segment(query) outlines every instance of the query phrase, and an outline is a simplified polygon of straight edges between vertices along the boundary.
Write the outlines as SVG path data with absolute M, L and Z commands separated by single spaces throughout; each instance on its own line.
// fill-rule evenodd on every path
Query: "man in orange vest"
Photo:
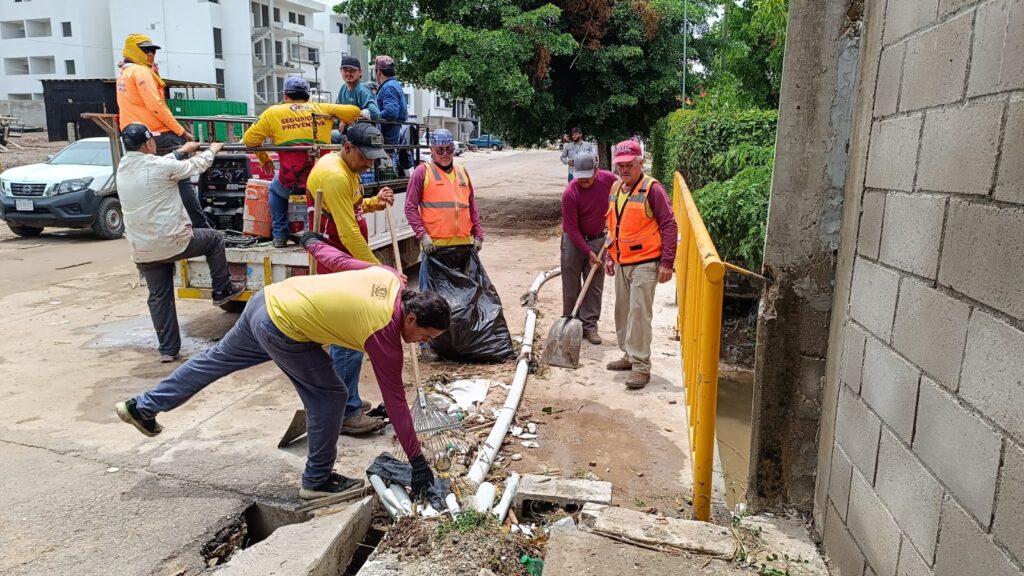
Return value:
M 643 153 L 637 141 L 627 140 L 616 145 L 613 160 L 621 179 L 612 186 L 609 198 L 608 222 L 609 244 L 605 259 L 606 274 L 615 277 L 615 316 L 617 343 L 624 356 L 607 364 L 608 370 L 631 371 L 624 384 L 631 389 L 641 389 L 650 381 L 653 302 L 656 285 L 671 280 L 677 240 L 677 226 L 666 191 L 660 182 L 643 173 Z
M 438 129 L 430 133 L 431 162 L 421 164 L 414 169 L 408 183 L 405 210 L 406 217 L 420 243 L 422 252 L 419 285 L 420 291 L 427 291 L 427 259 L 438 247 L 459 246 L 472 246 L 479 251 L 482 247 L 484 236 L 475 201 L 475 195 L 471 180 L 465 168 L 454 164 L 454 139 L 448 129 Z M 435 354 L 425 345 L 424 354 L 425 359 L 433 359 Z
M 160 47 L 152 42 L 151 38 L 142 34 L 129 34 L 125 41 L 116 82 L 116 93 L 119 117 L 119 126 L 122 130 L 132 123 L 144 124 L 152 134 L 159 153 L 175 150 L 195 138 L 173 116 L 164 98 L 165 83 L 159 75 L 155 56 Z M 178 181 L 179 194 L 194 229 L 210 228 L 190 180 L 186 178 Z

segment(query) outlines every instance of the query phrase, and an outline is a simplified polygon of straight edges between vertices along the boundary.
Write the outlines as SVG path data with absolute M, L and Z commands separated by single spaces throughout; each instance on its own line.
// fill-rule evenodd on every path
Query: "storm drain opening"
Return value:
M 386 529 L 382 529 L 375 526 L 371 526 L 362 540 L 357 547 L 349 564 L 341 576 L 356 576 L 383 538 L 386 533 Z
M 227 562 L 233 554 L 265 540 L 279 528 L 286 526 L 305 522 L 313 518 L 312 513 L 300 512 L 262 502 L 255 501 L 243 511 L 241 515 L 216 533 L 214 537 L 204 545 L 201 552 L 208 566 L 212 567 Z

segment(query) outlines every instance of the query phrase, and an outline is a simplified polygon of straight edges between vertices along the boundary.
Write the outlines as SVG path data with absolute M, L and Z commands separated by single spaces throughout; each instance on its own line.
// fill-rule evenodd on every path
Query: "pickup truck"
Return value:
M 499 151 L 504 148 L 505 144 L 501 139 L 488 134 L 486 134 L 478 137 L 469 139 L 467 144 L 480 148 L 488 148 L 495 151 Z

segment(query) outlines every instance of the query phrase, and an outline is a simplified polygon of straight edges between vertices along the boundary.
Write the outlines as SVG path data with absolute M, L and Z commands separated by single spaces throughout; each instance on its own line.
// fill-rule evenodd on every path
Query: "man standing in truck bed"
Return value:
M 256 123 L 252 124 L 243 135 L 242 143 L 250 147 L 260 146 L 269 138 L 274 145 L 310 144 L 316 141 L 326 144 L 330 143 L 333 118 L 313 118 L 313 114 L 331 116 L 338 119 L 343 125 L 355 122 L 361 116 L 369 120 L 370 113 L 355 106 L 313 102 L 309 102 L 309 83 L 300 77 L 289 77 L 284 84 L 284 103 L 273 105 L 262 113 Z M 275 167 L 267 152 L 256 152 L 265 173 L 274 175 L 269 196 L 272 218 L 273 246 L 281 248 L 286 246 L 289 233 L 288 210 L 288 197 L 300 188 L 304 188 L 307 177 L 315 161 L 307 150 L 291 152 L 279 152 L 280 171 L 275 173 Z

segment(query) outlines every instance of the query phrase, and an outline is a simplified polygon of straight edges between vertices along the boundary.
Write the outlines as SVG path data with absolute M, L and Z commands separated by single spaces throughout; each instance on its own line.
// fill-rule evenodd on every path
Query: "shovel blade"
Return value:
M 549 365 L 574 369 L 579 367 L 579 358 L 582 345 L 582 324 L 580 320 L 575 318 L 561 318 L 551 328 L 545 343 L 544 360 Z
M 306 434 L 307 430 L 306 417 L 305 409 L 298 409 L 293 416 L 293 418 L 286 431 L 283 435 L 277 446 L 279 448 L 285 447 L 302 436 Z

